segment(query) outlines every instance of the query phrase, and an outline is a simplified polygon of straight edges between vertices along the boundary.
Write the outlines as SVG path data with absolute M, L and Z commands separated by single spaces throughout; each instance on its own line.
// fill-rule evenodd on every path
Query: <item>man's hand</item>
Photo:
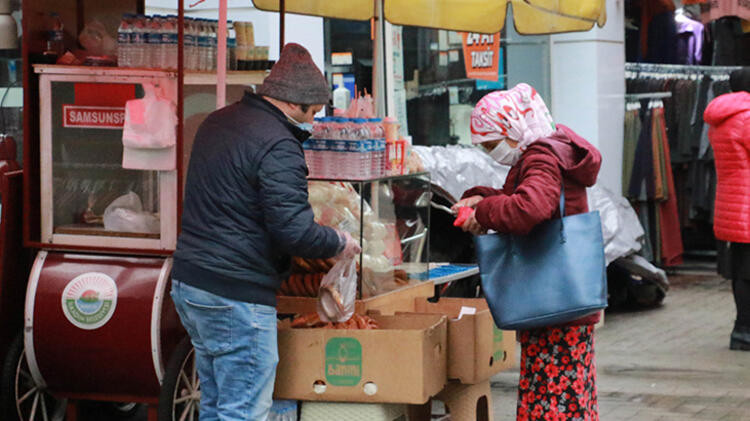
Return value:
M 361 248 L 354 238 L 346 231 L 339 231 L 340 236 L 346 243 L 344 249 L 333 259 L 340 260 L 354 258 L 358 254 L 362 252 Z
M 485 198 L 482 196 L 476 195 L 460 200 L 450 208 L 456 213 L 460 207 L 469 207 L 473 208 L 480 202 Z
M 481 235 L 486 233 L 488 231 L 483 227 L 482 227 L 476 219 L 476 211 L 472 211 L 471 215 L 467 219 L 461 227 L 464 232 L 469 232 L 474 235 Z

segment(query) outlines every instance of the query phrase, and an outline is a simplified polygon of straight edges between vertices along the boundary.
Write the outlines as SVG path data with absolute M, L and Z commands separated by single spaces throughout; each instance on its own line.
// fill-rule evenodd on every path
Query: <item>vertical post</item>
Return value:
M 217 43 L 217 74 L 216 97 L 216 109 L 226 106 L 226 78 L 227 70 L 226 66 L 227 48 L 227 0 L 219 0 L 219 15 Z
M 184 74 L 185 70 L 184 61 L 184 18 L 184 1 L 178 1 L 178 52 L 177 75 L 177 114 L 178 118 L 177 131 L 176 158 L 177 184 L 177 231 L 178 235 L 181 227 L 181 217 L 183 200 L 184 158 L 183 154 L 184 140 Z
M 279 14 L 280 24 L 279 53 L 279 57 L 284 47 L 285 43 L 285 19 L 286 9 L 285 0 L 279 0 Z

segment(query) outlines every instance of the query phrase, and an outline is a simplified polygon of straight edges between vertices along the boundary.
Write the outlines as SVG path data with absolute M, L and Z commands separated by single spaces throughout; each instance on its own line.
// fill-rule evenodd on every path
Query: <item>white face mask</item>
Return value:
M 522 152 L 519 147 L 511 147 L 507 141 L 502 141 L 488 153 L 498 163 L 511 166 L 516 164 L 521 156 Z

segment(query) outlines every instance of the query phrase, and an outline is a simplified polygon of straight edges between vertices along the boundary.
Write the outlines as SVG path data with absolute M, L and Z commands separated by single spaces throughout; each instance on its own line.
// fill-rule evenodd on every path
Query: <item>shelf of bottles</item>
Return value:
M 145 68 L 173 70 L 177 68 L 178 56 L 178 21 L 175 15 L 158 15 L 148 16 L 144 15 L 124 14 L 118 28 L 118 67 Z M 200 72 L 213 73 L 217 70 L 218 20 L 185 17 L 184 22 L 184 69 L 189 72 Z M 253 27 L 251 22 L 228 22 L 226 69 L 230 71 L 262 71 L 270 69 L 273 63 L 269 59 L 269 46 L 255 46 Z

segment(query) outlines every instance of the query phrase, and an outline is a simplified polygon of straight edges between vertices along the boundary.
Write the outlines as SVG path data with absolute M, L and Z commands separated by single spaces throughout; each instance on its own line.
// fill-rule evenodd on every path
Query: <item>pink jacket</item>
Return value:
M 717 175 L 717 188 L 714 223 L 714 231 L 717 239 L 731 242 L 750 243 L 750 92 L 738 92 L 718 96 L 707 106 L 703 119 L 710 125 L 709 138 L 714 151 Z

